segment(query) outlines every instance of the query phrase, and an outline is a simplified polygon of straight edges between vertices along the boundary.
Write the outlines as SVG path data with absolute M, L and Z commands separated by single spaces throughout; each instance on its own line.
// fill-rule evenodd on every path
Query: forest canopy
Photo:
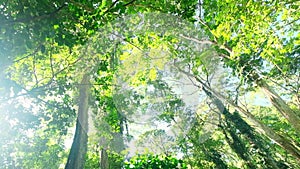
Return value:
M 300 168 L 300 37 L 299 32 L 300 24 L 299 1 L 275 0 L 259 1 L 247 0 L 187 0 L 115 0 L 111 1 L 103 0 L 82 1 L 76 0 L 23 0 L 0 0 L 0 168 L 45 168 L 86 169 L 99 168 L 103 169 L 134 168 L 219 168 L 224 169 L 247 168 Z

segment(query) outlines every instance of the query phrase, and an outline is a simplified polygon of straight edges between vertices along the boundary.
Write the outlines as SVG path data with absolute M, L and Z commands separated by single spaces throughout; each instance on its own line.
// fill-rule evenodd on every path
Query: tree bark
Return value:
M 227 112 L 228 119 L 233 123 L 234 123 L 236 128 L 238 128 L 243 135 L 251 142 L 261 151 L 261 155 L 264 159 L 266 165 L 265 167 L 267 168 L 280 169 L 279 163 L 282 163 L 277 161 L 276 161 L 273 156 L 272 156 L 268 147 L 270 143 L 266 143 L 270 141 L 270 140 L 267 141 L 264 139 L 257 133 L 254 130 L 249 124 L 244 121 L 236 111 L 232 114 L 227 110 L 225 109 Z
M 229 100 L 220 94 L 213 90 L 199 79 L 198 77 L 188 72 L 186 72 L 177 66 L 175 65 L 179 70 L 181 72 L 185 74 L 190 77 L 193 77 L 197 81 L 205 88 L 211 92 L 214 96 L 223 101 L 234 107 L 236 111 L 242 115 L 252 123 L 251 126 L 257 130 L 258 132 L 263 134 L 269 138 L 275 141 L 275 143 L 282 147 L 288 152 L 298 159 L 300 165 L 300 148 L 286 137 L 278 134 L 270 128 L 262 123 L 262 122 L 256 119 L 253 115 L 236 104 L 233 101 Z M 259 75 L 254 71 L 252 77 L 256 84 L 262 88 L 265 92 L 270 100 L 272 104 L 279 112 L 283 114 L 286 119 L 287 119 L 299 134 L 300 131 L 300 122 L 299 117 L 285 102 L 277 93 L 270 88 L 266 82 L 261 79 L 259 81 Z M 193 41 L 199 43 L 197 39 L 191 38 L 187 38 Z M 228 53 L 232 53 L 232 49 L 227 48 Z M 231 58 L 226 57 L 227 60 Z
M 262 152 L 261 156 L 264 160 L 266 164 L 265 168 L 268 168 L 279 169 L 278 162 L 273 158 L 269 152 L 268 148 L 264 145 L 263 146 L 263 141 L 260 136 L 258 136 L 250 125 L 244 121 L 236 111 L 232 114 L 229 111 L 222 102 L 218 99 L 212 96 L 209 92 L 205 91 L 208 96 L 212 99 L 214 104 L 217 106 L 219 111 L 224 115 L 226 120 L 225 121 L 230 127 L 227 126 L 226 128 L 230 133 L 232 135 L 232 140 L 231 142 L 227 136 L 227 134 L 225 129 L 222 125 L 221 127 L 227 141 L 232 148 L 233 149 L 241 149 L 236 147 L 233 143 L 239 140 L 239 138 L 234 131 L 237 129 L 251 142 L 256 145 L 257 149 L 258 149 Z M 236 152 L 240 157 L 246 161 L 249 168 L 255 168 L 255 165 L 252 163 L 248 161 L 251 160 L 251 156 L 246 153 L 250 150 L 247 150 L 242 153 L 240 151 L 236 151 Z M 242 140 L 238 145 L 239 148 L 243 143 Z M 246 148 L 244 144 L 243 146 L 245 148 Z M 231 125 L 232 122 L 232 127 Z
M 189 77 L 194 79 L 201 84 L 203 89 L 207 90 L 211 95 L 217 99 L 217 100 L 226 102 L 230 105 L 245 118 L 249 121 L 251 126 L 258 132 L 266 136 L 272 140 L 278 145 L 284 149 L 292 155 L 297 159 L 298 159 L 300 165 L 300 148 L 292 141 L 288 139 L 288 138 L 276 133 L 276 132 L 264 124 L 260 121 L 256 119 L 254 115 L 253 115 L 236 104 L 231 100 L 225 97 L 219 93 L 215 91 L 209 86 L 196 76 L 190 73 L 183 70 L 179 67 L 175 65 L 176 68 L 182 73 Z M 219 108 L 223 109 L 225 107 L 218 107 L 219 110 Z M 222 106 L 222 104 L 218 104 L 217 106 Z
M 212 89 L 204 83 L 199 79 L 195 79 L 202 84 L 204 88 L 210 92 L 213 96 L 217 98 L 216 102 L 219 99 L 227 103 L 232 106 L 245 117 L 252 123 L 252 127 L 256 129 L 259 133 L 263 134 L 272 140 L 274 140 L 276 144 L 282 147 L 283 148 L 297 159 L 300 161 L 300 148 L 295 145 L 292 141 L 287 138 L 280 135 L 275 132 L 270 128 L 258 120 L 250 113 L 239 106 L 232 101 L 226 98 Z M 224 109 L 224 108 L 221 104 L 217 104 L 217 106 L 222 106 L 217 108 L 219 109 Z
M 291 109 L 281 97 L 263 80 L 261 80 L 256 83 L 263 89 L 263 90 L 266 95 L 274 107 L 284 116 L 295 129 L 298 132 L 296 133 L 300 133 L 300 118 L 295 111 Z
M 108 155 L 106 151 L 106 149 L 102 148 L 104 149 L 101 149 L 100 164 L 100 169 L 109 169 L 109 160 Z
M 79 88 L 79 99 L 78 114 L 76 124 L 76 128 L 74 137 L 71 149 L 68 158 L 65 168 L 66 169 L 82 169 L 84 168 L 86 152 L 87 152 L 87 148 L 88 134 L 87 136 L 88 128 L 88 99 L 90 85 L 80 85 Z M 89 75 L 85 74 L 82 79 L 81 84 L 89 84 Z

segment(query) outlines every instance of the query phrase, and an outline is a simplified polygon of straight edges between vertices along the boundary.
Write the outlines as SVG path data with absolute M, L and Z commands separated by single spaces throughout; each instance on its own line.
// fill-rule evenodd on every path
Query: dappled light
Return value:
M 271 169 L 292 168 L 300 168 L 300 69 L 299 47 L 300 13 L 296 11 L 300 5 L 299 1 L 291 1 L 199 0 L 186 1 L 178 0 L 155 1 L 151 0 L 139 1 L 135 0 L 93 1 L 30 0 L 24 1 L 0 1 L 0 163 L 0 169 L 26 168 L 73 169 L 143 169 L 187 169 L 218 168 L 222 169 L 251 168 Z

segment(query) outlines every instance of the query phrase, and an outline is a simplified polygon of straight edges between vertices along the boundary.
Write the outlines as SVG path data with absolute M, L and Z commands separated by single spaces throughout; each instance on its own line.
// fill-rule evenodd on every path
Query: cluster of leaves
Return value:
M 124 169 L 187 169 L 187 165 L 184 162 L 184 161 L 171 156 L 163 156 L 148 154 L 144 155 L 138 155 L 131 158 L 129 162 L 125 162 L 124 167 Z

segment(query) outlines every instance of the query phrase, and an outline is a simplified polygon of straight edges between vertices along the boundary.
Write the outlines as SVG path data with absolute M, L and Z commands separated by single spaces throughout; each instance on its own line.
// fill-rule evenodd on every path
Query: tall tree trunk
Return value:
M 239 130 L 249 141 L 250 142 L 254 144 L 260 152 L 261 156 L 263 157 L 266 164 L 266 168 L 280 169 L 281 168 L 279 164 L 282 163 L 277 161 L 272 157 L 272 156 L 268 147 L 266 147 L 270 144 L 257 133 L 256 134 L 252 127 L 245 122 L 236 111 L 232 114 L 227 110 L 228 113 L 226 114 L 230 117 L 228 117 L 235 125 Z
M 239 106 L 233 102 L 227 99 L 213 90 L 211 89 L 206 85 L 207 86 L 205 88 L 209 89 L 216 97 L 228 103 L 232 106 L 239 112 L 243 114 L 252 124 L 253 126 L 258 132 L 263 134 L 269 138 L 275 141 L 276 143 L 277 144 L 283 148 L 288 152 L 294 156 L 294 157 L 300 161 L 300 150 L 293 142 L 287 138 L 280 135 L 275 132 L 270 128 L 258 120 L 250 113 Z M 225 109 L 224 108 L 220 103 L 219 106 L 221 106 L 221 109 Z
M 100 169 L 109 169 L 110 168 L 109 165 L 109 160 L 107 152 L 107 150 L 103 148 L 101 149 L 100 162 Z
M 71 149 L 68 158 L 65 168 L 66 169 L 82 169 L 84 168 L 86 152 L 87 152 L 87 148 L 88 134 L 87 136 L 88 128 L 88 104 L 89 90 L 90 86 L 88 85 L 82 85 L 85 84 L 89 84 L 89 75 L 85 74 L 82 79 L 81 83 L 79 86 L 79 97 L 78 114 L 76 124 L 76 129 Z
M 271 102 L 274 107 L 287 119 L 292 126 L 296 129 L 297 133 L 300 133 L 300 118 L 295 111 L 291 109 L 281 97 L 263 80 L 257 81 L 257 83 L 260 87 L 261 87 L 268 98 Z
M 214 105 L 218 108 L 219 112 L 223 114 L 224 115 L 226 120 L 225 121 L 227 125 L 226 128 L 229 132 L 231 136 L 232 139 L 230 140 L 225 129 L 222 125 L 220 126 L 224 134 L 227 141 L 230 146 L 238 155 L 241 158 L 246 161 L 246 166 L 247 164 L 249 168 L 255 168 L 254 164 L 251 162 L 251 158 L 246 147 L 240 139 L 236 134 L 235 131 L 237 129 L 251 142 L 256 145 L 256 146 L 260 151 L 264 153 L 262 156 L 267 165 L 266 167 L 271 167 L 275 169 L 280 169 L 277 165 L 277 161 L 274 160 L 274 159 L 269 152 L 269 150 L 263 145 L 263 141 L 260 137 L 253 133 L 255 132 L 252 127 L 245 122 L 239 115 L 236 111 L 232 114 L 229 111 L 221 101 L 213 96 L 210 92 L 205 89 L 204 90 L 205 92 L 208 97 L 212 100 Z
M 270 128 L 257 119 L 249 112 L 245 110 L 236 104 L 232 101 L 226 98 L 217 92 L 215 91 L 202 81 L 202 80 L 195 76 L 185 72 L 181 70 L 182 72 L 191 77 L 193 77 L 201 84 L 203 89 L 207 90 L 211 95 L 217 99 L 216 101 L 221 103 L 220 99 L 221 100 L 228 103 L 230 105 L 234 107 L 236 111 L 242 114 L 251 124 L 259 133 L 263 134 L 269 138 L 275 141 L 276 144 L 280 146 L 292 155 L 297 159 L 298 159 L 300 165 L 300 148 L 292 141 L 288 139 L 288 138 L 278 134 Z M 220 109 L 224 109 L 224 108 L 223 104 L 218 104 L 215 106 L 222 106 L 218 108 Z
M 254 144 L 257 150 L 260 151 L 260 155 L 263 159 L 266 165 L 264 168 L 270 168 L 277 169 L 281 168 L 277 165 L 281 162 L 276 161 L 272 156 L 267 147 L 267 142 L 261 138 L 258 134 L 255 134 L 255 132 L 252 127 L 247 124 L 239 115 L 236 111 L 232 114 L 231 114 L 228 109 L 224 107 L 224 110 L 218 110 L 223 112 L 221 112 L 225 117 L 226 121 L 230 126 L 232 123 L 232 127 L 228 128 L 227 126 L 226 128 L 230 132 L 231 136 L 235 130 L 236 129 L 238 129 L 243 136 L 252 144 Z M 225 137 L 228 141 L 228 136 L 227 138 L 226 133 L 224 126 L 223 128 L 223 133 L 224 133 L 226 137 Z M 234 142 L 239 139 L 237 139 L 233 138 L 239 136 L 233 136 L 235 137 L 231 137 L 233 142 Z M 251 160 L 250 156 L 246 159 L 242 158 L 242 159 L 247 160 Z M 248 149 L 246 153 L 243 154 L 247 154 L 249 150 Z M 249 166 L 249 168 L 253 168 L 253 166 Z M 240 155 L 241 158 L 245 155 Z

